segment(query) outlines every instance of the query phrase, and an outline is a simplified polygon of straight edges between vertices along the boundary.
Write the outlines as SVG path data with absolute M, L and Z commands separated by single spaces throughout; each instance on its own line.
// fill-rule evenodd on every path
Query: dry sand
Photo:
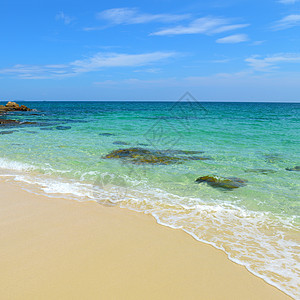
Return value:
M 194 299 L 291 299 L 283 293 L 249 272 L 245 268 L 230 261 L 224 253 L 210 246 L 197 241 L 183 232 L 158 225 L 152 217 L 115 207 L 105 207 L 93 202 L 80 203 L 75 201 L 38 196 L 23 190 L 17 186 L 3 180 L 0 184 L 0 299 L 43 299 Z

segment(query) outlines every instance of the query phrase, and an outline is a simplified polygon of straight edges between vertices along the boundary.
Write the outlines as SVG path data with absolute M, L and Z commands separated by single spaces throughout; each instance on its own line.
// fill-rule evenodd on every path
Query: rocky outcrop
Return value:
M 215 188 L 221 188 L 223 189 L 230 190 L 242 187 L 247 185 L 246 184 L 247 180 L 242 179 L 235 177 L 225 177 L 225 178 L 217 176 L 207 175 L 209 176 L 205 176 L 197 178 L 195 182 L 198 183 L 206 183 L 211 186 Z
M 1 112 L 14 111 L 31 111 L 33 110 L 24 105 L 21 105 L 21 106 L 15 102 L 13 102 L 9 101 L 4 107 L 4 105 L 0 105 L 0 114 Z

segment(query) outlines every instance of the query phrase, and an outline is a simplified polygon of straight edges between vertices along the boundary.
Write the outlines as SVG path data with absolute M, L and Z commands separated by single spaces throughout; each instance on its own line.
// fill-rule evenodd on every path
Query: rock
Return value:
M 292 168 L 286 168 L 287 171 L 300 171 L 300 166 L 296 166 Z
M 13 125 L 17 125 L 21 123 L 15 120 L 4 119 L 0 119 L 0 126 L 4 126 L 9 125 L 7 126 Z
M 269 163 L 275 163 L 281 161 L 281 155 L 276 153 L 272 153 L 274 154 L 264 154 L 265 161 Z
M 31 111 L 31 109 L 30 109 L 24 105 L 21 105 L 19 109 L 21 111 Z M 36 115 L 36 114 L 35 113 L 35 115 Z
M 17 109 L 20 108 L 19 104 L 18 104 L 15 102 L 13 102 L 9 101 L 6 105 L 6 107 L 11 108 Z
M 0 105 L 0 112 L 13 111 L 31 111 L 33 110 L 29 108 L 24 105 L 21 105 L 21 106 L 15 102 L 13 102 L 9 101 L 4 107 L 4 105 Z
M 225 178 L 217 176 L 211 176 L 207 175 L 209 176 L 205 176 L 197 178 L 195 182 L 198 183 L 202 183 L 204 182 L 211 186 L 215 188 L 220 188 L 230 190 L 242 187 L 247 185 L 246 184 L 247 180 L 242 179 L 234 177 L 225 177 Z
M 57 126 L 56 129 L 59 130 L 67 130 L 71 129 L 71 126 Z
M 16 120 L 4 119 L 0 119 L 0 126 L 8 126 L 25 125 L 33 125 L 37 123 L 35 122 L 21 122 Z
M 99 133 L 100 136 L 112 136 L 115 134 L 109 133 Z
M 115 150 L 103 157 L 105 159 L 122 159 L 134 164 L 160 164 L 165 165 L 177 163 L 181 163 L 182 159 L 181 158 L 169 156 L 159 151 L 145 149 L 143 148 L 128 148 L 126 149 L 121 149 Z
M 15 132 L 16 131 L 0 131 L 0 135 L 2 135 L 11 134 Z
M 45 131 L 47 130 L 50 131 L 54 130 L 54 128 L 50 127 L 51 128 L 47 127 L 43 127 L 39 129 Z
M 129 145 L 129 143 L 121 141 L 116 141 L 114 142 L 113 143 L 113 144 L 120 145 Z
M 188 156 L 184 159 L 187 160 L 212 160 L 212 158 L 208 157 L 193 156 Z
M 246 169 L 248 170 L 244 170 L 244 172 L 249 173 L 260 173 L 266 175 L 270 173 L 274 173 L 277 171 L 270 169 Z
M 117 159 L 122 159 L 135 164 L 163 164 L 165 165 L 177 163 L 182 163 L 186 161 L 195 160 L 207 160 L 212 159 L 208 157 L 204 157 L 187 155 L 188 154 L 202 153 L 202 151 L 194 151 L 172 150 L 152 150 L 136 147 L 138 148 L 133 148 L 121 149 L 115 150 L 108 154 L 103 158 L 108 159 L 112 158 Z M 117 141 L 113 143 L 122 145 L 126 143 Z

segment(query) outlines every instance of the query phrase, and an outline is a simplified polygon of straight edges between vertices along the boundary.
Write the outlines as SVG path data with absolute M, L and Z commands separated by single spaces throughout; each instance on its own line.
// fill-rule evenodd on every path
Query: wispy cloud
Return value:
M 300 0 L 278 0 L 277 2 L 284 4 L 294 4 Z
M 137 24 L 153 22 L 160 22 L 165 23 L 181 21 L 190 17 L 190 15 L 186 14 L 148 14 L 139 12 L 136 8 L 130 8 L 126 7 L 124 8 L 117 8 L 105 10 L 97 14 L 97 18 L 105 20 L 111 23 L 116 25 L 125 24 Z
M 244 42 L 249 40 L 248 36 L 245 34 L 234 34 L 236 35 L 232 35 L 217 39 L 216 42 L 218 43 L 227 44 L 231 44 Z
M 297 26 L 299 26 L 300 24 L 300 14 L 292 14 L 283 18 L 276 22 L 275 23 L 272 27 L 273 30 L 282 30 Z
M 56 18 L 56 20 L 60 20 L 64 22 L 67 25 L 71 23 L 74 19 L 74 18 L 69 16 L 64 13 L 65 12 L 59 11 L 61 12 L 57 13 Z
M 278 68 L 277 64 L 284 63 L 300 63 L 300 54 L 288 53 L 284 53 L 282 54 L 278 54 L 271 56 L 263 57 L 256 55 L 250 57 L 246 59 L 245 60 L 251 68 L 255 70 L 256 71 L 269 72 L 277 68 Z
M 177 55 L 175 52 L 155 52 L 140 54 L 129 54 L 107 53 L 100 52 L 91 57 L 71 62 L 67 64 L 49 65 L 23 65 L 19 64 L 10 68 L 0 69 L 0 74 L 16 76 L 23 79 L 34 79 L 57 78 L 61 78 L 75 76 L 83 73 L 101 70 L 102 68 L 117 67 L 134 67 L 150 65 L 159 61 L 173 57 Z
M 225 32 L 242 28 L 249 26 L 249 24 L 230 24 L 230 21 L 228 19 L 213 17 L 202 17 L 204 18 L 199 18 L 193 21 L 185 26 L 178 26 L 167 28 L 153 33 L 150 35 L 157 35 L 161 36 L 166 35 L 172 35 L 193 34 L 209 34 L 207 35 Z

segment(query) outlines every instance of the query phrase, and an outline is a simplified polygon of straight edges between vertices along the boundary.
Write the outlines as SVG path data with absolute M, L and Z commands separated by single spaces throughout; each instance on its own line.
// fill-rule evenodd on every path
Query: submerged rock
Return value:
M 113 144 L 118 145 L 129 145 L 129 143 L 121 141 L 116 141 L 114 142 L 113 143 Z
M 142 148 L 128 148 L 126 149 L 121 149 L 115 150 L 105 156 L 104 159 L 122 159 L 135 164 L 161 164 L 166 165 L 170 164 L 179 163 L 183 160 L 179 158 L 166 155 L 160 151 L 150 150 Z
M 47 131 L 45 130 L 50 131 L 54 130 L 54 128 L 50 127 L 41 127 L 40 130 Z
M 272 153 L 274 154 L 264 154 L 265 161 L 269 163 L 274 163 L 278 162 L 282 160 L 281 155 L 276 153 Z
M 230 190 L 242 187 L 247 185 L 246 184 L 247 180 L 242 179 L 235 177 L 227 177 L 211 176 L 207 175 L 209 176 L 205 176 L 197 178 L 195 182 L 198 183 L 202 183 L 204 182 L 211 186 L 215 188 L 220 188 Z
M 2 135 L 11 134 L 15 132 L 14 130 L 12 131 L 0 131 L 0 135 Z
M 100 136 L 112 136 L 115 134 L 109 133 L 99 133 Z
M 186 161 L 193 160 L 207 160 L 212 159 L 208 157 L 192 156 L 185 155 L 188 154 L 201 153 L 203 152 L 193 151 L 171 150 L 153 150 L 142 148 L 137 147 L 133 148 L 121 149 L 115 150 L 108 154 L 103 158 L 108 159 L 122 159 L 135 164 L 161 164 L 165 165 L 178 163 L 182 163 Z
M 249 173 L 260 173 L 266 175 L 270 173 L 274 173 L 277 171 L 270 169 L 246 169 L 248 170 L 244 170 L 244 172 Z
M 4 119 L 0 119 L 0 126 L 8 126 L 25 125 L 32 125 L 37 123 L 35 122 L 21 122 L 16 120 Z
M 287 171 L 300 171 L 300 166 L 296 166 L 292 168 L 286 168 Z
M 0 126 L 4 126 L 19 125 L 20 123 L 21 122 L 14 120 L 4 119 L 0 119 Z
M 208 157 L 193 156 L 188 156 L 184 158 L 186 159 L 184 160 L 212 160 L 212 158 Z
M 71 129 L 71 126 L 56 126 L 56 129 L 59 130 L 67 130 Z

